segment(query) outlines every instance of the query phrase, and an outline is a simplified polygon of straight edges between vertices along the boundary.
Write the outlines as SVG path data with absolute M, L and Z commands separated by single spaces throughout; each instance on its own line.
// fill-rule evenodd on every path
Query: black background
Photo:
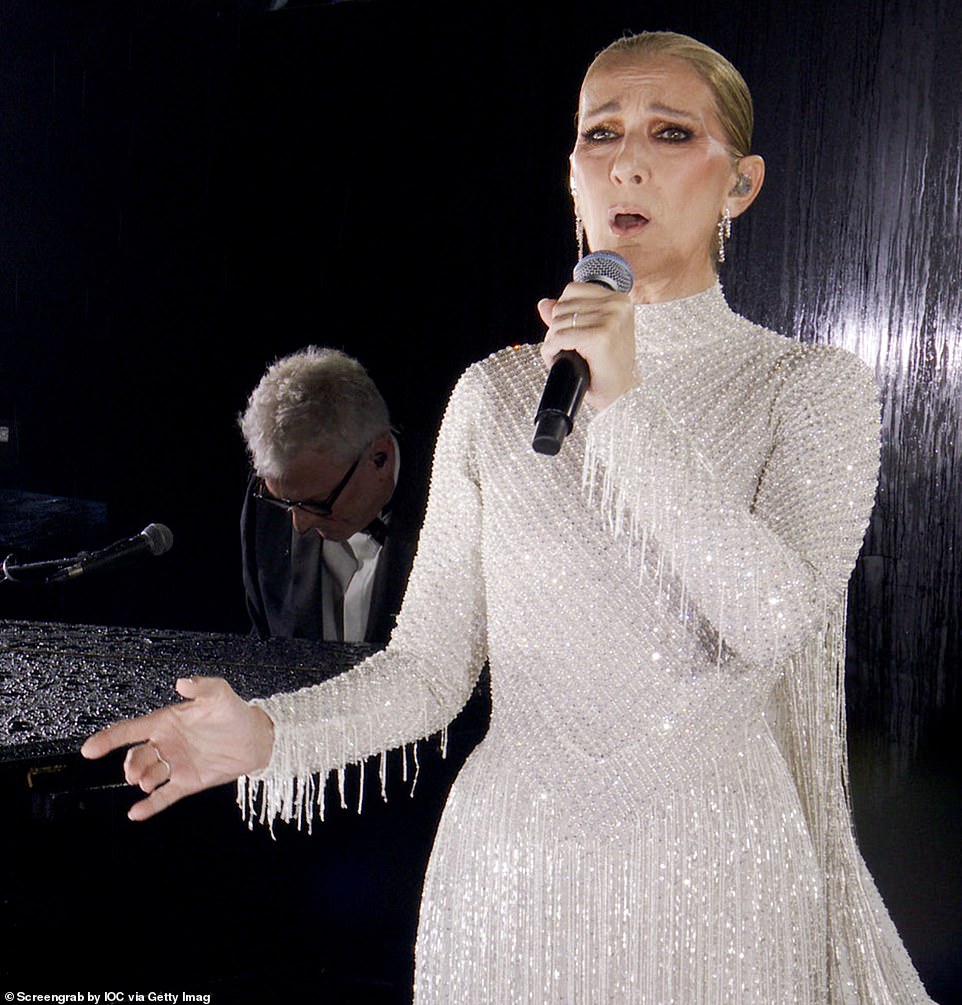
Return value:
M 467 363 L 509 343 L 540 338 L 535 302 L 560 290 L 575 260 L 566 172 L 579 79 L 595 51 L 626 29 L 669 28 L 693 34 L 728 55 L 743 72 L 756 98 L 756 147 L 769 162 L 766 187 L 748 217 L 738 222 L 723 283 L 735 309 L 798 337 L 846 343 L 845 314 L 877 334 L 878 350 L 855 346 L 878 367 L 885 403 L 882 487 L 852 592 L 849 682 L 854 801 L 861 845 L 923 976 L 942 1002 L 959 1000 L 961 794 L 957 753 L 960 582 L 958 460 L 960 308 L 958 300 L 961 18 L 949 2 L 782 3 L 500 3 L 296 2 L 276 11 L 234 0 L 5 0 L 0 11 L 0 420 L 15 422 L 18 452 L 0 471 L 0 487 L 103 503 L 108 517 L 78 545 L 95 547 L 160 520 L 175 532 L 171 554 L 116 575 L 45 593 L 2 585 L 0 617 L 245 632 L 236 526 L 247 467 L 235 417 L 268 361 L 310 342 L 340 346 L 365 362 L 407 434 L 430 441 L 455 378 Z M 50 558 L 67 539 L 24 551 L 23 559 Z

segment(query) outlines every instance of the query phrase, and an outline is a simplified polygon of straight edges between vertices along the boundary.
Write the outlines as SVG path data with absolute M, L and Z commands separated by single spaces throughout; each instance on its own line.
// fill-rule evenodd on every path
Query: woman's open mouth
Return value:
M 638 232 L 648 223 L 648 219 L 640 212 L 627 210 L 612 210 L 609 215 L 609 228 L 616 236 L 623 236 Z

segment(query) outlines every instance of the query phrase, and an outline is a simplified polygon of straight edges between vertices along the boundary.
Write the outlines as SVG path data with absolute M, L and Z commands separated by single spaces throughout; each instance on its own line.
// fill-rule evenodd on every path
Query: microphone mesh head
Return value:
M 173 543 L 173 535 L 170 529 L 165 525 L 157 523 L 150 523 L 141 533 L 147 542 L 149 550 L 153 555 L 160 555 L 168 551 Z
M 629 265 L 622 257 L 611 251 L 598 251 L 584 256 L 576 265 L 573 271 L 573 279 L 577 282 L 594 282 L 607 286 L 614 291 L 625 293 L 629 292 L 633 283 L 633 274 Z

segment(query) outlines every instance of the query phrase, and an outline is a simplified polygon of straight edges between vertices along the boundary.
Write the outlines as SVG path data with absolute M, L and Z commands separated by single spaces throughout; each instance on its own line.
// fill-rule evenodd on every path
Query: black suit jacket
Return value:
M 323 640 L 321 589 L 322 561 L 322 539 L 314 530 L 301 535 L 293 531 L 290 515 L 279 508 L 256 501 L 251 495 L 256 479 L 253 475 L 248 484 L 241 515 L 241 546 L 246 604 L 255 632 L 263 637 L 272 636 Z M 390 502 L 391 515 L 388 533 L 376 569 L 365 643 L 382 644 L 389 638 L 399 611 L 413 560 L 424 509 L 425 478 L 411 451 L 403 450 L 398 484 Z

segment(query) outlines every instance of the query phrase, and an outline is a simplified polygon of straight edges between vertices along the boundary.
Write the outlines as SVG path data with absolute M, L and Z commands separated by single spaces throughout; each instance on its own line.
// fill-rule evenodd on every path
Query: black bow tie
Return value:
M 364 532 L 370 535 L 378 544 L 383 546 L 388 532 L 388 526 L 386 522 L 379 517 L 375 517 L 364 529 Z

